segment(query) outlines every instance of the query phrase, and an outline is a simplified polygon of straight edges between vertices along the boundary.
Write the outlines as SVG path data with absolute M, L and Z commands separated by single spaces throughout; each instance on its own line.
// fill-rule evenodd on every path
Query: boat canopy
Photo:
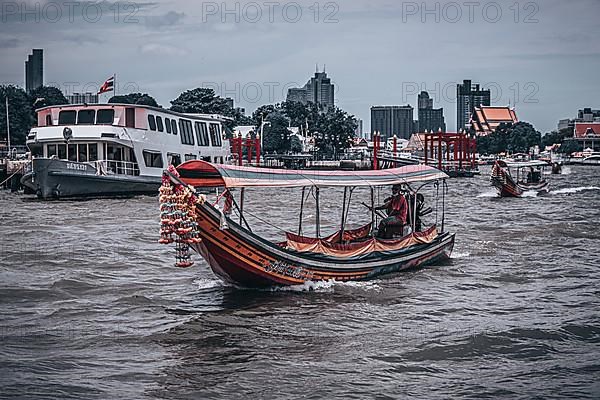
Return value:
M 544 166 L 548 166 L 548 163 L 544 161 L 540 160 L 533 160 L 531 161 L 514 162 L 508 161 L 504 161 L 507 167 L 512 168 L 522 168 L 529 167 Z
M 334 187 L 383 186 L 397 184 L 417 182 L 425 182 L 448 178 L 446 174 L 435 168 L 423 165 L 411 165 L 398 168 L 380 170 L 358 171 L 291 170 L 236 166 L 210 163 L 198 160 L 190 160 L 178 166 L 177 170 L 182 181 L 190 185 L 198 187 L 220 187 L 233 188 L 256 187 L 275 187 L 286 188 L 311 186 L 324 187 Z

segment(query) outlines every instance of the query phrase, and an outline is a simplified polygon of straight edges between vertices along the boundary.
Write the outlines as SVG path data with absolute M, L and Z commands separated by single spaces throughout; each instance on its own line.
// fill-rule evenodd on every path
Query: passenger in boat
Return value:
M 422 231 L 422 224 L 421 217 L 427 214 L 432 211 L 429 209 L 425 209 L 425 200 L 423 194 L 419 193 L 415 195 L 416 194 L 411 193 L 408 197 L 408 207 L 407 222 L 411 227 L 413 224 L 413 216 L 416 215 L 416 220 L 414 225 L 416 233 Z M 416 214 L 414 209 L 414 207 L 416 202 Z
M 394 185 L 392 188 L 392 196 L 385 199 L 383 205 L 373 208 L 375 210 L 386 210 L 388 217 L 383 219 L 380 223 L 378 228 L 377 237 L 385 239 L 389 239 L 392 238 L 395 232 L 403 233 L 403 227 L 406 222 L 408 206 L 407 201 L 400 185 Z
M 527 182 L 530 183 L 539 183 L 541 179 L 541 172 L 539 171 L 534 170 L 534 168 L 532 167 L 530 167 L 530 171 L 528 173 L 527 178 Z

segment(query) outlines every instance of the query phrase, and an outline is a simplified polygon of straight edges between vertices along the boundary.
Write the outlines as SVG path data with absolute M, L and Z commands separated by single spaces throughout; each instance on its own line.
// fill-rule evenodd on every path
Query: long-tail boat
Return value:
M 543 173 L 543 168 L 549 166 L 546 162 L 538 160 L 533 161 L 513 162 L 501 160 L 497 160 L 492 167 L 490 182 L 498 191 L 500 197 L 521 197 L 525 192 L 532 191 L 536 193 L 548 192 L 549 183 Z
M 161 243 L 176 243 L 177 266 L 186 267 L 192 265 L 190 249 L 200 254 L 207 262 L 216 275 L 228 282 L 240 287 L 260 287 L 298 285 L 310 281 L 343 281 L 366 280 L 383 275 L 438 262 L 449 258 L 454 245 L 455 235 L 444 231 L 444 202 L 447 191 L 446 174 L 434 168 L 422 165 L 414 165 L 391 169 L 372 171 L 295 171 L 213 164 L 196 159 L 165 170 L 160 191 L 161 227 Z M 255 187 L 286 188 L 302 188 L 298 233 L 287 232 L 285 241 L 279 243 L 264 239 L 251 229 L 244 215 L 243 205 L 244 191 Z M 387 240 L 377 238 L 374 231 L 378 211 L 374 210 L 374 189 L 395 184 L 404 184 L 411 188 L 415 207 L 409 208 L 413 231 L 405 236 Z M 344 195 L 340 230 L 328 236 L 320 236 L 319 190 L 333 187 L 344 187 Z M 419 232 L 414 231 L 418 220 L 416 205 L 419 191 L 427 185 L 434 185 L 441 208 L 441 226 L 433 225 Z M 352 191 L 355 187 L 369 187 L 371 191 L 371 221 L 364 226 L 353 230 L 345 229 Z M 316 217 L 316 237 L 308 237 L 300 235 L 305 196 L 304 190 L 314 188 Z M 205 195 L 197 193 L 196 188 L 219 187 L 224 188 L 219 197 L 226 203 L 222 208 L 218 202 L 211 204 Z M 226 213 L 228 207 L 237 208 L 236 221 Z M 239 193 L 239 204 L 235 199 L 232 189 Z

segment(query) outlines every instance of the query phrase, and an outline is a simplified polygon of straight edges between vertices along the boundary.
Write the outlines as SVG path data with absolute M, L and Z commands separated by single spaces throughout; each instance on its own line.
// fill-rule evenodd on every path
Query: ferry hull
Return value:
M 40 199 L 49 199 L 79 197 L 105 197 L 128 196 L 147 194 L 157 194 L 161 183 L 161 177 L 121 175 L 98 175 L 95 168 L 88 164 L 55 159 L 37 158 L 32 161 L 32 172 L 23 176 L 22 183 L 35 192 Z

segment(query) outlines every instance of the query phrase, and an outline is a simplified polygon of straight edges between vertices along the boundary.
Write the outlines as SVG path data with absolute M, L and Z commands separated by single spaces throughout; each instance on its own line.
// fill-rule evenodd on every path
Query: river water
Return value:
M 158 245 L 158 200 L 154 197 L 108 200 L 41 202 L 0 191 L 1 244 L 0 267 L 0 397 L 101 399 L 265 398 L 515 398 L 600 398 L 600 168 L 568 167 L 563 175 L 553 176 L 550 194 L 519 199 L 498 199 L 489 185 L 487 170 L 477 178 L 449 180 L 445 228 L 457 233 L 455 251 L 450 262 L 368 282 L 354 283 L 322 283 L 284 290 L 263 291 L 241 290 L 221 284 L 198 256 L 192 269 L 175 269 L 173 247 Z M 298 190 L 260 190 L 247 194 L 248 220 L 267 237 L 282 238 L 278 228 L 297 229 Z M 340 192 L 323 190 L 324 234 L 338 228 Z M 355 191 L 350 225 L 367 222 L 368 216 L 360 202 L 369 200 L 365 192 Z M 312 234 L 315 210 L 305 209 L 304 234 Z

